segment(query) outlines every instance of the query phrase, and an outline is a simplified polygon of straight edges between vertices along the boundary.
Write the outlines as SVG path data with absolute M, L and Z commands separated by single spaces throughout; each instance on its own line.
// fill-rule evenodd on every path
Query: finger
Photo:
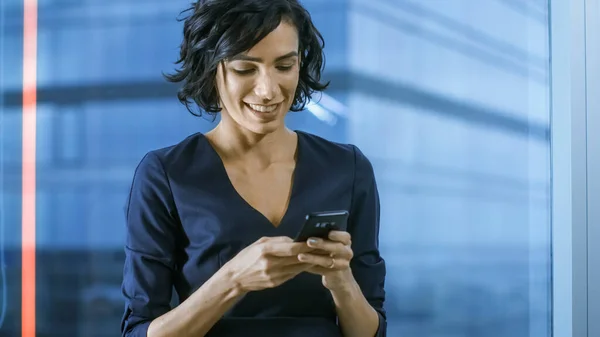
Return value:
M 346 252 L 346 246 L 340 242 L 336 242 L 328 240 L 324 240 L 319 238 L 310 238 L 307 242 L 308 246 L 312 248 L 318 249 L 329 253 L 329 255 L 335 255 L 344 256 Z
M 292 279 L 300 273 L 308 270 L 308 267 L 304 266 L 300 267 L 302 268 L 297 267 L 292 270 L 287 271 L 284 273 L 277 275 L 273 280 L 276 285 L 280 285 Z
M 265 255 L 269 255 L 281 257 L 289 257 L 296 256 L 301 253 L 308 251 L 309 247 L 302 242 L 276 242 L 274 243 L 266 243 L 263 248 L 263 252 Z
M 291 273 L 287 273 L 289 274 L 281 274 L 273 277 L 269 280 L 267 284 L 266 283 L 267 288 L 272 288 L 277 287 L 285 283 L 295 277 L 298 274 Z
M 312 265 L 299 261 L 297 257 L 293 258 L 283 258 L 286 259 L 292 259 L 296 261 L 287 261 L 285 265 L 275 266 L 271 266 L 268 273 L 272 275 L 273 278 L 281 278 L 281 277 L 285 278 L 289 276 L 294 276 L 305 271 L 309 270 L 312 266 Z
M 280 242 L 293 242 L 293 239 L 289 237 L 285 236 L 278 236 L 276 237 L 265 237 L 267 238 L 267 242 L 271 242 L 275 243 Z
M 320 249 L 312 248 L 310 248 L 307 244 L 308 249 L 306 251 L 302 251 L 298 253 L 309 253 L 317 255 L 321 255 L 330 256 L 332 253 L 328 251 Z
M 297 256 L 292 256 L 288 257 L 273 257 L 274 261 L 273 262 L 278 265 L 282 267 L 279 267 L 285 270 L 289 269 L 293 271 L 296 268 L 298 268 L 304 265 L 304 263 L 298 260 Z
M 349 264 L 348 260 L 343 258 L 334 258 L 327 256 L 318 255 L 310 254 L 303 254 L 298 254 L 299 261 L 321 267 L 329 269 L 338 269 L 347 267 Z
M 328 236 L 329 240 L 342 243 L 342 244 L 347 245 L 351 245 L 351 235 L 347 232 L 334 230 L 329 232 Z
M 265 242 L 270 238 L 266 237 L 261 237 L 261 238 L 257 240 L 253 243 L 251 244 L 254 245 L 260 244 Z
M 290 261 L 289 260 L 288 265 L 282 267 L 281 272 L 289 274 L 298 273 L 305 271 L 311 268 L 311 265 L 303 262 L 301 261 L 296 257 L 292 259 L 296 260 L 294 261 Z
M 265 243 L 270 242 L 292 242 L 294 241 L 290 238 L 285 236 L 274 237 L 270 237 L 264 236 L 254 242 L 253 245 Z

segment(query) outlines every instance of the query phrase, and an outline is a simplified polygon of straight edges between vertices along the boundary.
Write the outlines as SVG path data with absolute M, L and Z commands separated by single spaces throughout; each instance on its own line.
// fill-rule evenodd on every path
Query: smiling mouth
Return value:
M 268 105 L 259 105 L 247 103 L 244 104 L 249 108 L 249 109 L 258 114 L 267 114 L 273 112 L 278 108 L 279 104 L 280 103 Z

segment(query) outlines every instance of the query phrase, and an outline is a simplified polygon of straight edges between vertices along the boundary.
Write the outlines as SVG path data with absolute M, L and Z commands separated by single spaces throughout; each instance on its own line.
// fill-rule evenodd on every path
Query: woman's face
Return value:
M 217 85 L 222 111 L 222 121 L 227 122 L 234 122 L 240 127 L 258 134 L 266 134 L 283 127 L 285 117 L 293 101 L 298 83 L 300 61 L 298 53 L 299 45 L 297 29 L 292 25 L 283 21 L 278 27 L 248 51 L 221 63 L 217 71 Z

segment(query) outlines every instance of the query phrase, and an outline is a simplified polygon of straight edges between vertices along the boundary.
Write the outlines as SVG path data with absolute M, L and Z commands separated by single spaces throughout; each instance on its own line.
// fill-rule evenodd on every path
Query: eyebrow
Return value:
M 262 58 L 247 56 L 249 55 L 240 54 L 231 58 L 230 61 L 237 61 L 235 60 L 246 61 L 257 62 L 261 63 L 264 62 Z M 294 51 L 278 57 L 275 60 L 275 62 L 279 62 L 279 61 L 293 57 L 297 57 L 298 56 L 298 52 Z

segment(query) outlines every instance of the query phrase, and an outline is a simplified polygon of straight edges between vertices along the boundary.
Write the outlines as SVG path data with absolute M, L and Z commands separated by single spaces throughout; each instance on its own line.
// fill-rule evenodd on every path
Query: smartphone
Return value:
M 316 237 L 326 239 L 328 236 L 330 231 L 334 230 L 347 231 L 347 223 L 349 214 L 348 211 L 342 210 L 337 211 L 315 212 L 306 215 L 305 221 L 300 231 L 294 240 L 296 242 L 300 242 L 305 241 L 312 237 Z

